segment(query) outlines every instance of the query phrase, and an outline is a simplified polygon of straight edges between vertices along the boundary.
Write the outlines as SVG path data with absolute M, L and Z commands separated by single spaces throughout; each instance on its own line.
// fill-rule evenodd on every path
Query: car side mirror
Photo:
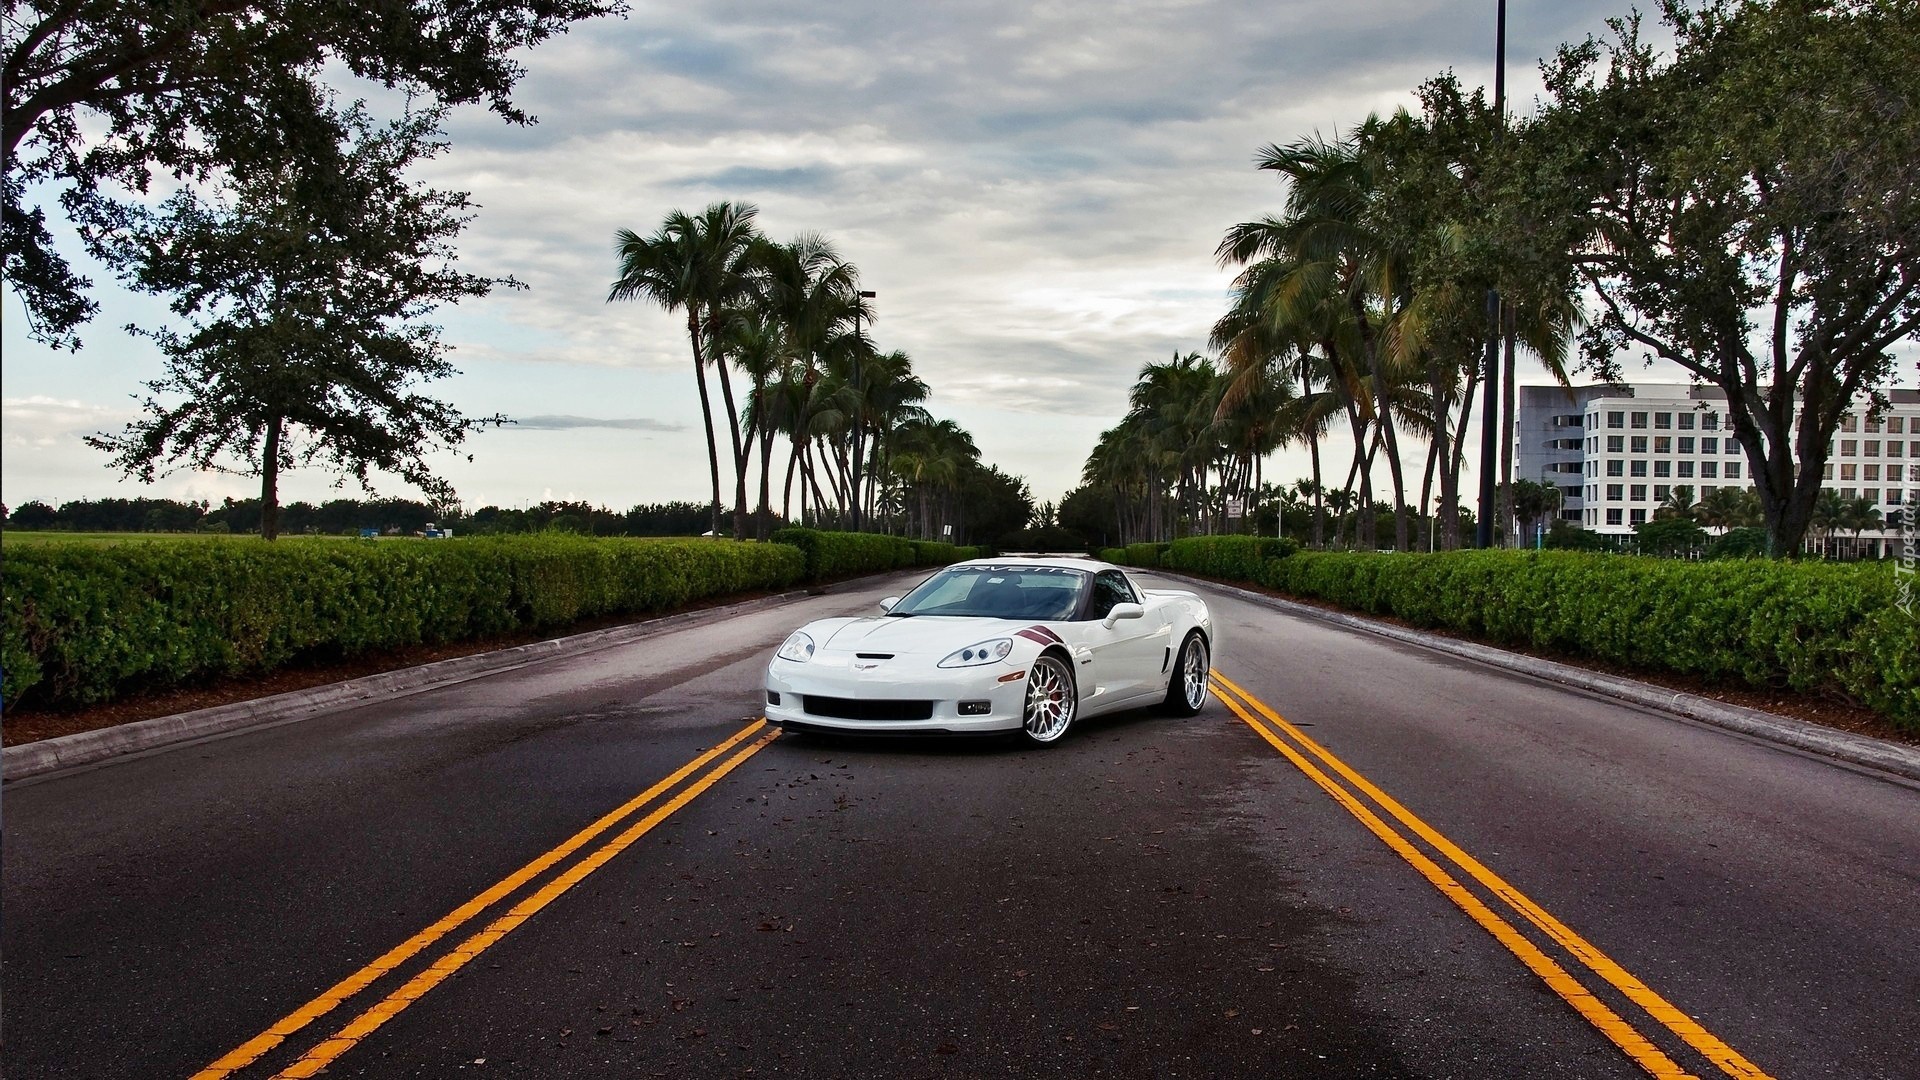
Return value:
M 1146 612 L 1142 605 L 1133 603 L 1121 603 L 1115 605 L 1109 612 L 1102 624 L 1110 630 L 1121 620 L 1144 618 Z
M 886 597 L 879 601 L 878 607 L 884 612 L 890 612 L 898 603 L 901 597 Z

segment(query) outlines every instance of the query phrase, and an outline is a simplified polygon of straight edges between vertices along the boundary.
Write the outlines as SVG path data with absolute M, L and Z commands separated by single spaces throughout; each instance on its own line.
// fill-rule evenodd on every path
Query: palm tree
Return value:
M 1694 488 L 1690 485 L 1676 485 L 1670 491 L 1668 496 L 1653 513 L 1654 520 L 1674 519 L 1699 520 L 1699 507 L 1694 498 Z
M 747 255 L 757 236 L 754 224 L 758 211 L 751 203 L 713 203 L 697 218 L 675 209 L 658 230 L 647 237 L 623 228 L 615 236 L 619 275 L 609 290 L 608 301 L 648 299 L 670 312 L 684 310 L 705 426 L 712 483 L 713 531 L 718 536 L 720 525 L 720 473 L 714 420 L 705 373 L 711 363 L 718 373 L 738 477 L 734 537 L 744 537 L 747 459 L 743 450 L 737 409 L 719 339 L 725 319 L 752 292 Z

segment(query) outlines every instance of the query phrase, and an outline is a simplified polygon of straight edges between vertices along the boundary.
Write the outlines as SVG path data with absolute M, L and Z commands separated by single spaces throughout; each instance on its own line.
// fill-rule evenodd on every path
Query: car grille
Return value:
M 855 720 L 896 721 L 931 719 L 934 702 L 927 700 L 883 700 L 849 699 L 811 695 L 804 695 L 804 710 L 812 715 Z

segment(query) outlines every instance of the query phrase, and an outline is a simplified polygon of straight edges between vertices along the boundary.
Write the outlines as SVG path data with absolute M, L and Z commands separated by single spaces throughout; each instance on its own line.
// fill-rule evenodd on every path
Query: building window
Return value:
M 1718 462 L 1714 461 L 1705 461 L 1700 463 L 1700 477 L 1707 479 L 1715 479 L 1718 475 L 1717 470 L 1718 466 Z
M 1840 422 L 1840 430 L 1844 432 L 1856 432 L 1858 429 L 1858 417 L 1853 414 L 1849 413 L 1842 415 Z
M 1607 494 L 1606 496 L 1609 501 L 1623 501 L 1623 490 L 1624 486 L 1621 484 L 1607 484 L 1606 489 Z
M 1864 474 L 1862 480 L 1878 482 L 1880 478 L 1880 466 L 1877 464 L 1869 464 L 1864 467 Z
M 1695 452 L 1695 439 L 1692 437 L 1680 437 L 1678 440 L 1678 452 L 1682 454 L 1691 454 Z
M 1889 505 L 1897 506 L 1902 504 L 1904 494 L 1902 490 L 1898 488 L 1889 488 L 1886 492 L 1886 497 L 1885 501 Z
M 1648 426 L 1648 412 L 1632 412 L 1630 418 L 1630 427 L 1637 429 L 1646 429 Z
M 1727 461 L 1725 465 L 1724 477 L 1730 479 L 1737 479 L 1742 476 L 1740 461 Z
M 1856 497 L 1857 492 L 1855 488 L 1851 487 L 1843 487 L 1841 490 L 1841 495 L 1843 499 L 1852 499 Z
M 1673 426 L 1673 414 L 1664 412 L 1654 414 L 1654 425 L 1655 429 L 1670 430 Z
M 1647 467 L 1647 462 L 1644 460 L 1633 460 L 1630 464 L 1630 475 L 1636 477 L 1644 477 L 1648 474 Z
M 1867 418 L 1865 422 L 1864 430 L 1869 433 L 1877 433 L 1881 431 L 1882 427 L 1882 420 L 1874 418 Z
M 1612 477 L 1624 476 L 1624 461 L 1620 459 L 1609 459 L 1606 463 L 1606 475 Z
M 1666 478 L 1672 476 L 1671 462 L 1666 460 L 1658 460 L 1654 462 L 1654 476 Z
M 1823 467 L 1823 480 L 1832 480 L 1834 477 L 1834 464 L 1830 462 Z
M 1607 436 L 1607 452 L 1612 453 L 1623 453 L 1625 449 L 1624 436 Z
M 1677 463 L 1677 475 L 1681 478 L 1692 478 L 1694 474 L 1695 463 L 1688 460 L 1684 460 Z
M 1887 431 L 1891 434 L 1901 434 L 1905 432 L 1905 417 L 1896 415 L 1888 418 L 1887 423 Z
M 1703 430 L 1718 430 L 1720 425 L 1719 422 L 1719 414 L 1710 411 L 1702 414 L 1702 419 L 1701 426 Z
M 1909 480 L 1916 482 L 1920 482 L 1920 464 L 1909 465 Z
M 1607 415 L 1607 427 L 1611 429 L 1618 429 L 1623 426 L 1625 414 L 1620 411 L 1610 411 Z
M 1878 457 L 1880 449 L 1880 440 L 1866 440 L 1864 446 L 1864 456 L 1873 457 Z
M 1842 480 L 1849 481 L 1858 479 L 1858 466 L 1851 463 L 1846 463 L 1841 465 L 1840 471 Z
M 1647 436 L 1635 436 L 1631 438 L 1630 448 L 1632 453 L 1637 454 L 1647 454 L 1649 447 L 1649 440 Z
M 1654 500 L 1658 502 L 1664 502 L 1670 497 L 1671 489 L 1669 485 L 1654 485 L 1653 494 Z
M 1908 442 L 1908 457 L 1920 458 L 1920 440 L 1914 440 Z
M 1645 524 L 1647 520 L 1647 511 L 1643 509 L 1633 509 L 1630 513 L 1630 523 L 1635 526 Z
M 1873 503 L 1878 503 L 1879 490 L 1875 488 L 1867 488 L 1862 491 L 1862 497 L 1866 502 Z
M 1653 452 L 1657 454 L 1668 454 L 1672 453 L 1672 436 L 1659 436 L 1654 438 L 1653 448 Z
M 1701 440 L 1701 454 L 1717 454 L 1719 447 L 1719 440 L 1715 437 L 1703 437 Z
M 1644 502 L 1647 498 L 1647 485 L 1641 484 L 1634 484 L 1629 487 L 1630 495 L 1630 501 L 1639 502 Z
M 1904 444 L 1901 440 L 1888 440 L 1886 444 L 1887 457 L 1901 457 Z
M 1619 508 L 1609 508 L 1606 512 L 1606 524 L 1612 526 L 1619 526 L 1623 524 L 1623 511 Z
M 1850 439 L 1840 440 L 1840 448 L 1839 453 L 1843 456 L 1855 456 L 1858 452 L 1858 441 Z
M 1678 415 L 1678 428 L 1681 430 L 1693 430 L 1695 427 L 1695 415 L 1691 412 L 1685 412 Z

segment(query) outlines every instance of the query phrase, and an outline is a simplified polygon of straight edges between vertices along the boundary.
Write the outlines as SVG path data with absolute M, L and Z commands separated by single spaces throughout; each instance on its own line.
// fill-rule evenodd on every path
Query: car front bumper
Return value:
M 820 658 L 801 664 L 775 659 L 767 671 L 765 714 L 769 722 L 798 729 L 873 734 L 987 734 L 1020 730 L 1026 687 L 1025 667 L 1004 662 L 973 668 L 942 669 L 934 666 L 908 668 L 895 660 L 867 670 L 854 670 L 845 659 Z M 986 703 L 986 712 L 970 715 L 961 713 L 962 703 Z M 1003 682 L 1007 675 L 1021 676 Z

